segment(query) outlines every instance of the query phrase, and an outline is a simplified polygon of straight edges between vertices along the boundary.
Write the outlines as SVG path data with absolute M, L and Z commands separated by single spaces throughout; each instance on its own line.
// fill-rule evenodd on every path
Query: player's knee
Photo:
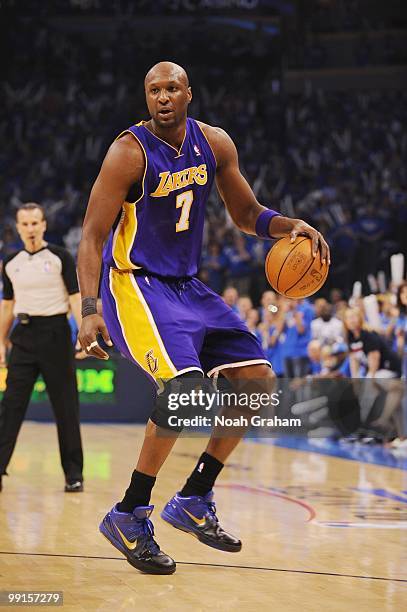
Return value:
M 273 381 L 275 381 L 276 377 L 275 373 L 271 367 L 265 364 L 260 364 L 258 367 L 258 376 L 256 373 L 256 377 L 260 380 Z
M 250 366 L 244 366 L 241 368 L 235 368 L 226 371 L 225 375 L 231 386 L 236 390 L 248 392 L 266 392 L 271 393 L 276 383 L 276 376 L 272 369 L 266 364 L 257 364 Z
M 163 390 L 157 397 L 153 411 L 149 419 L 159 427 L 180 433 L 184 427 L 177 424 L 178 422 L 182 422 L 184 418 L 188 418 L 190 411 L 190 404 L 186 398 L 190 395 L 191 391 L 199 386 L 199 381 L 203 378 L 203 374 L 198 371 L 192 371 L 181 375 L 166 382 Z M 181 393 L 183 397 L 183 401 L 181 401 Z M 175 416 L 178 418 L 170 418 Z

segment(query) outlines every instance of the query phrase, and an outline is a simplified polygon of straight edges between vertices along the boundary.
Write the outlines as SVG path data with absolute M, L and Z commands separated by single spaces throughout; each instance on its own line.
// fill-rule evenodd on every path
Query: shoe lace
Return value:
M 154 539 L 154 528 L 153 524 L 150 520 L 146 518 L 147 519 L 143 519 L 143 526 L 142 524 L 144 536 L 148 545 L 148 549 L 151 554 L 155 555 L 160 552 L 160 547 Z
M 218 522 L 219 519 L 218 518 L 216 515 L 216 506 L 214 502 L 208 502 L 207 504 L 208 510 L 208 514 L 210 519 L 216 522 Z

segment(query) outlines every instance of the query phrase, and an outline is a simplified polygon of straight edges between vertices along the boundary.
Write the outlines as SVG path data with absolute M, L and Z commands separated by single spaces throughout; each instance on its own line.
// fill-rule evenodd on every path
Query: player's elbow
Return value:
M 79 248 L 83 250 L 84 248 L 89 247 L 99 250 L 102 249 L 106 237 L 103 233 L 93 226 L 89 224 L 87 225 L 85 224 L 82 230 L 82 234 Z

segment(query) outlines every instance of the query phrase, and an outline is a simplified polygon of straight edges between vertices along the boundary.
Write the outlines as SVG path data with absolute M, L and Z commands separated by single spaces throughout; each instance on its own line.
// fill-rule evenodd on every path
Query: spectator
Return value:
M 358 378 L 362 371 L 367 378 L 393 378 L 401 376 L 401 362 L 399 356 L 389 348 L 384 339 L 378 333 L 366 330 L 362 312 L 356 308 L 348 308 L 345 314 L 344 322 L 347 341 L 350 351 L 350 357 L 352 376 Z
M 244 322 L 245 320 L 246 322 L 249 311 L 253 309 L 253 305 L 252 301 L 250 297 L 246 295 L 242 295 L 244 296 L 239 297 L 237 301 L 237 305 L 238 313 L 240 317 Z
M 397 299 L 399 310 L 399 317 L 396 324 L 396 331 L 397 349 L 402 361 L 404 384 L 407 379 L 407 301 L 407 282 L 403 282 L 398 288 Z M 404 436 L 400 436 L 400 439 L 404 437 L 407 431 L 407 392 L 405 387 L 404 391 L 403 404 L 403 432 Z M 403 445 L 406 445 L 405 440 Z
M 378 301 L 380 309 L 381 334 L 386 338 L 390 346 L 397 352 L 396 333 L 396 329 L 399 312 L 398 308 L 393 303 L 393 296 L 390 294 L 386 294 L 378 297 Z
M 239 312 L 237 304 L 239 295 L 238 296 L 238 292 L 235 287 L 229 286 L 223 292 L 222 296 L 225 303 L 235 312 Z
M 332 306 L 327 302 L 320 307 L 320 316 L 311 322 L 311 332 L 312 338 L 317 339 L 323 344 L 332 344 L 336 341 L 339 341 L 343 339 L 344 333 L 342 321 L 337 318 L 332 316 Z
M 302 377 L 309 374 L 310 364 L 307 352 L 307 348 L 308 344 L 311 339 L 311 327 L 312 313 L 305 301 L 301 303 L 297 301 L 284 299 L 280 307 L 285 315 L 285 323 L 284 327 L 285 339 L 283 347 L 284 369 L 285 376 L 290 378 L 295 377 Z
M 359 309 L 350 308 L 346 311 L 344 320 L 350 354 L 350 369 L 353 378 L 358 378 L 363 371 L 364 377 L 375 380 L 375 386 L 386 393 L 384 406 L 380 417 L 371 422 L 371 426 L 384 434 L 390 430 L 392 424 L 399 435 L 403 434 L 403 426 L 401 420 L 401 401 L 403 393 L 403 387 L 399 379 L 401 375 L 401 361 L 398 355 L 389 349 L 384 339 L 378 333 L 365 330 L 364 325 L 363 314 Z M 369 416 L 365 411 L 364 420 Z
M 278 309 L 278 298 L 275 292 L 270 290 L 266 290 L 262 295 L 260 303 L 261 304 L 260 311 L 260 316 L 261 320 L 265 320 L 264 319 L 266 312 L 270 312 L 275 313 Z
M 262 338 L 262 345 L 266 352 L 266 355 L 272 365 L 273 370 L 277 377 L 282 377 L 284 374 L 283 351 L 283 345 L 285 340 L 285 336 L 283 331 L 284 325 L 284 314 L 280 312 L 267 310 L 264 313 L 263 319 L 259 326 Z
M 307 350 L 308 357 L 310 361 L 310 374 L 315 375 L 320 374 L 322 369 L 321 344 L 319 340 L 315 339 L 310 341 L 308 345 Z
M 215 242 L 211 242 L 208 246 L 208 253 L 203 257 L 202 266 L 207 272 L 207 282 L 210 288 L 217 293 L 221 293 L 224 285 L 224 275 L 226 263 L 226 257 L 222 254 L 220 245 Z
M 262 342 L 262 336 L 261 332 L 258 328 L 259 318 L 259 313 L 257 309 L 251 308 L 247 313 L 245 321 L 250 332 L 257 337 L 260 342 Z
M 225 248 L 226 267 L 227 269 L 228 277 L 240 293 L 248 293 L 249 291 L 251 278 L 251 257 L 246 248 L 245 241 L 243 235 L 239 233 L 234 233 L 233 240 L 233 244 Z

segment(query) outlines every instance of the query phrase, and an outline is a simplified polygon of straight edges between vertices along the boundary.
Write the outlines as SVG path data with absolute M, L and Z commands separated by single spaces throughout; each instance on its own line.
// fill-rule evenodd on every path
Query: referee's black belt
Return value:
M 47 326 L 55 324 L 59 324 L 67 321 L 67 313 L 47 316 L 33 316 L 26 313 L 17 313 L 17 319 L 21 325 L 32 325 L 39 326 L 43 325 Z

